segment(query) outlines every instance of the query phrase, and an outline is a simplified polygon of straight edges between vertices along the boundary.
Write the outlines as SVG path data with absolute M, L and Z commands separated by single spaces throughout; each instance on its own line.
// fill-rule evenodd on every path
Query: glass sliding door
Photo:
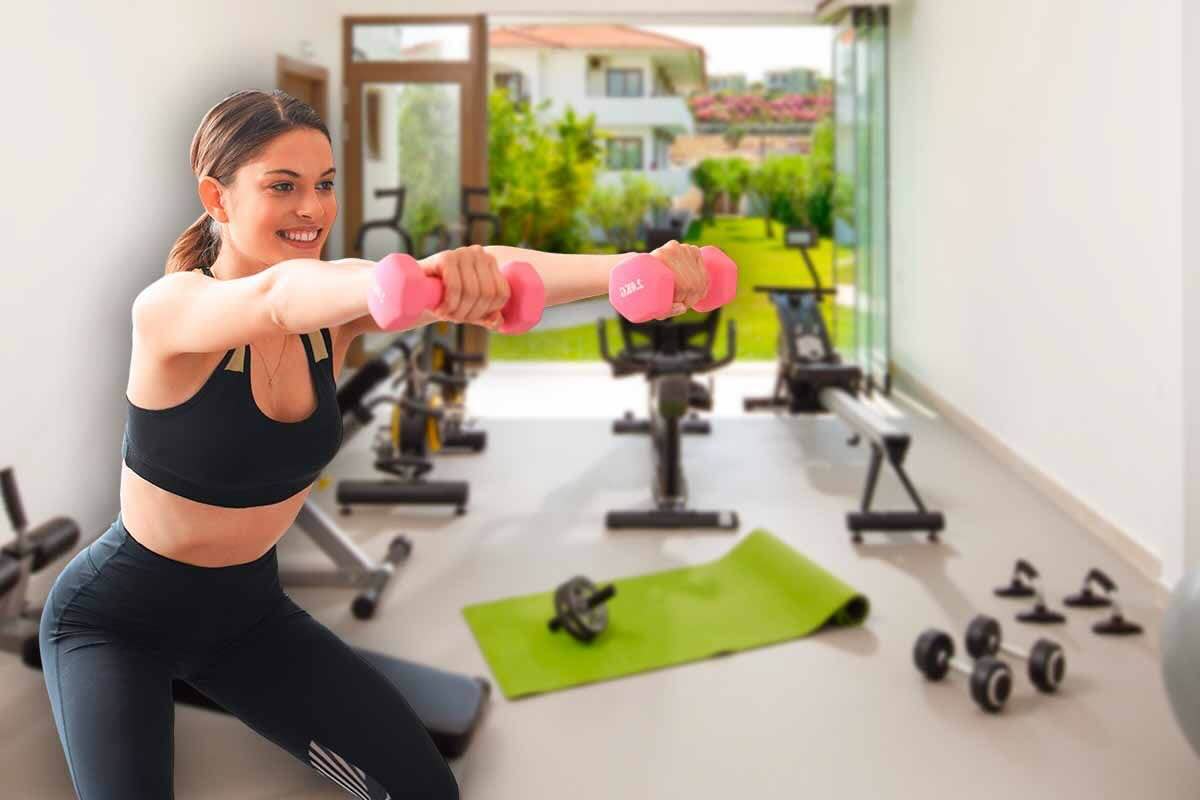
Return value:
M 888 150 L 888 14 L 886 8 L 857 8 L 845 17 L 835 37 L 834 55 L 836 144 L 835 222 L 835 261 L 839 285 L 852 284 L 852 291 L 839 291 L 838 303 L 853 316 L 852 342 L 842 343 L 862 369 L 867 390 L 890 390 L 890 278 Z

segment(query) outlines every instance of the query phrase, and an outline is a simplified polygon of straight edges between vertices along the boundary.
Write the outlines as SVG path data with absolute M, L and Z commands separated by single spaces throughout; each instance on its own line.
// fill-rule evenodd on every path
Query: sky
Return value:
M 798 66 L 815 68 L 828 78 L 832 71 L 832 54 L 833 28 L 812 26 L 669 26 L 637 25 L 639 29 L 653 31 L 695 43 L 703 47 L 706 54 L 706 72 L 710 75 L 744 71 L 749 81 L 762 80 L 765 70 Z

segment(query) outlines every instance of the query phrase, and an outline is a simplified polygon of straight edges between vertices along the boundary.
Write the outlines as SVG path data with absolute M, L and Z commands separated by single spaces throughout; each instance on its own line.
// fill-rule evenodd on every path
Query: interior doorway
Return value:
M 347 256 L 376 260 L 391 252 L 408 252 L 418 258 L 448 245 L 445 232 L 459 223 L 465 188 L 487 187 L 487 36 L 485 15 L 441 16 L 346 17 L 343 21 L 343 57 L 345 81 L 346 180 L 344 250 Z

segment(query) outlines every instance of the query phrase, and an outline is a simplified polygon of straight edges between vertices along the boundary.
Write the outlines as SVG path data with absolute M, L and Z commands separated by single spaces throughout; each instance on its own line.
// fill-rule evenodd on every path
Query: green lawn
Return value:
M 776 357 L 777 323 L 775 314 L 766 294 L 752 291 L 755 285 L 768 284 L 807 286 L 811 284 L 798 250 L 785 248 L 782 243 L 783 226 L 774 224 L 774 240 L 766 239 L 763 219 L 719 216 L 710 226 L 693 225 L 684 241 L 699 245 L 716 245 L 739 265 L 739 287 L 735 300 L 723 308 L 721 331 L 714 348 L 718 356 L 725 353 L 724 321 L 731 317 L 737 321 L 738 359 L 772 360 Z M 490 358 L 501 360 L 560 360 L 569 361 L 600 360 L 596 327 L 594 322 L 569 328 L 533 332 L 518 336 L 490 336 Z M 825 239 L 809 252 L 824 285 L 831 286 L 833 248 L 830 240 Z M 853 313 L 848 307 L 838 310 L 838 347 L 844 351 L 853 340 Z M 607 323 L 611 346 L 618 349 L 620 340 L 618 322 L 611 318 Z M 832 330 L 832 298 L 825 302 L 827 322 Z M 850 283 L 853 275 L 845 267 L 840 277 L 844 283 Z

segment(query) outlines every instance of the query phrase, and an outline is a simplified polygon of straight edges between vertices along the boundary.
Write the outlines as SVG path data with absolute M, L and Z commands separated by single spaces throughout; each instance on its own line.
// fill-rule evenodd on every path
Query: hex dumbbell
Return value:
M 970 693 L 975 702 L 986 711 L 995 713 L 1002 710 L 1011 692 L 1012 685 L 1011 670 L 1004 662 L 988 656 L 978 659 L 972 668 L 954 659 L 954 643 L 951 635 L 936 629 L 928 629 L 920 635 L 914 647 L 914 660 L 918 669 L 928 680 L 941 681 L 951 669 L 968 676 Z
M 968 625 L 964 639 L 967 652 L 974 658 L 990 657 L 1001 651 L 1020 659 L 1027 661 L 1030 680 L 1043 693 L 1054 693 L 1064 680 L 1066 669 L 1065 657 L 1062 647 L 1049 639 L 1039 638 L 1028 652 L 1003 642 L 1000 623 L 994 618 L 986 615 L 977 615 Z
M 642 253 L 623 259 L 610 272 L 609 298 L 612 305 L 621 315 L 635 324 L 666 317 L 672 308 L 676 277 L 670 268 L 656 257 Z M 737 265 L 720 249 L 707 245 L 700 248 L 700 254 L 709 279 L 709 289 L 705 296 L 692 307 L 697 311 L 707 312 L 724 305 L 735 298 L 737 287 Z
M 442 303 L 445 287 L 441 278 L 427 275 L 417 260 L 405 253 L 392 253 L 376 263 L 373 273 L 374 281 L 368 296 L 368 308 L 376 323 L 384 330 L 397 330 L 412 327 L 425 311 L 435 308 Z M 501 310 L 502 322 L 498 329 L 505 334 L 525 333 L 539 323 L 545 305 L 545 287 L 538 272 L 528 262 L 512 261 L 503 265 L 500 270 L 510 290 L 509 300 Z

